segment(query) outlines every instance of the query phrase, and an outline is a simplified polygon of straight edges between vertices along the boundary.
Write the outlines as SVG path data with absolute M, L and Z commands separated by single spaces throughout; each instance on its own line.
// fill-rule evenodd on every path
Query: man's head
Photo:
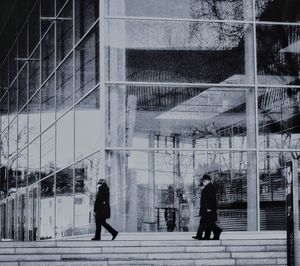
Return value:
M 208 175 L 203 175 L 202 180 L 202 181 L 204 185 L 205 186 L 211 182 L 211 177 Z
M 101 185 L 107 182 L 106 181 L 105 179 L 104 179 L 99 179 L 98 183 L 96 184 Z

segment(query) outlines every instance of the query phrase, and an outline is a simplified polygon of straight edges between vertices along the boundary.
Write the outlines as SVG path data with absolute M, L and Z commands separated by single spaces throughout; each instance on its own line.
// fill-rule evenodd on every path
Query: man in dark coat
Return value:
M 97 195 L 96 200 L 94 206 L 94 210 L 96 223 L 96 227 L 95 236 L 92 240 L 101 240 L 101 226 L 103 226 L 107 231 L 111 233 L 112 237 L 112 240 L 114 240 L 118 234 L 118 231 L 117 231 L 110 226 L 106 221 L 107 218 L 110 218 L 110 214 L 109 193 L 109 189 L 104 179 L 100 179 L 98 183 L 101 186 L 99 186 Z
M 200 214 L 201 218 L 200 223 L 197 233 L 197 235 L 192 238 L 200 240 L 201 239 L 209 240 L 211 232 L 212 230 L 214 234 L 213 240 L 219 240 L 222 229 L 216 225 L 217 217 L 217 203 L 216 192 L 215 188 L 211 182 L 210 176 L 204 175 L 202 179 L 204 186 L 201 194 L 200 207 Z M 205 235 L 203 239 L 202 237 L 202 233 L 205 229 Z

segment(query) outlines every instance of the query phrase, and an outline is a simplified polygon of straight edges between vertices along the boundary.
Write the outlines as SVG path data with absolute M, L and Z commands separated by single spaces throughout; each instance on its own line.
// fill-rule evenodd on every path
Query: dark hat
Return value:
M 211 181 L 211 177 L 208 175 L 203 175 L 202 180 L 207 180 Z
M 105 179 L 99 179 L 98 183 L 96 184 L 102 184 L 106 182 Z

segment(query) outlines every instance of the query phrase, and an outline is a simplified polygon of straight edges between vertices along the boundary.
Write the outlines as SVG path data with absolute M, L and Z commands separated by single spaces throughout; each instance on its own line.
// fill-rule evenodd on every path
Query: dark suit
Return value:
M 109 193 L 109 189 L 106 183 L 104 183 L 99 187 L 96 199 L 94 206 L 94 210 L 95 214 L 96 224 L 95 239 L 101 239 L 101 226 L 102 226 L 113 235 L 116 234 L 117 231 L 112 228 L 106 221 L 107 218 L 110 218 L 110 214 Z
M 217 204 L 216 191 L 214 186 L 212 183 L 208 183 L 203 189 L 202 191 L 200 203 L 200 213 L 201 219 L 198 231 L 203 228 L 205 229 L 205 235 L 204 239 L 209 239 L 210 237 L 211 232 L 212 230 L 214 234 L 214 238 L 218 238 L 222 230 L 214 223 L 217 221 Z

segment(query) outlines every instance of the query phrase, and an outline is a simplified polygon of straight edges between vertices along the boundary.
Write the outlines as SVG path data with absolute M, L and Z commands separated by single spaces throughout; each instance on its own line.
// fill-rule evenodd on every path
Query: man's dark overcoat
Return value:
M 107 219 L 105 218 L 110 218 L 110 212 L 109 193 L 109 189 L 106 183 L 104 183 L 99 187 L 96 199 L 94 206 L 94 211 L 96 214 L 96 218 L 102 218 Z
M 217 219 L 217 206 L 216 191 L 214 186 L 212 183 L 208 183 L 203 189 L 201 194 L 200 207 L 200 215 L 204 222 L 208 223 L 212 223 L 216 221 Z M 211 210 L 211 212 L 207 212 L 207 208 Z

